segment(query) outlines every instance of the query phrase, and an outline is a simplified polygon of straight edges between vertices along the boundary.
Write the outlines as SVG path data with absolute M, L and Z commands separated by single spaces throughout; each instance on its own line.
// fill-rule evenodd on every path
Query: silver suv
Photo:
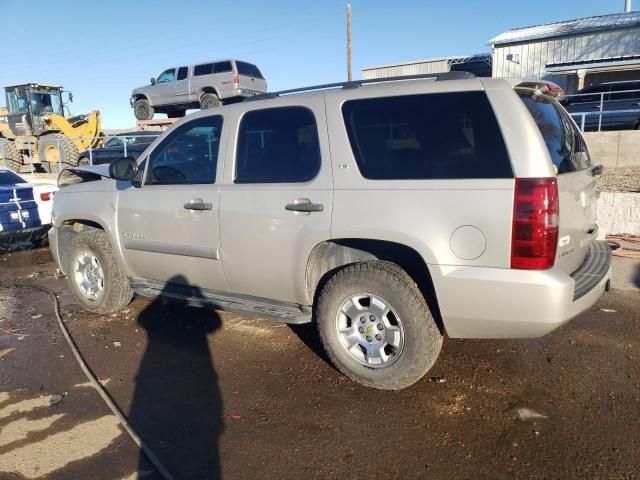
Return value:
M 169 118 L 182 117 L 187 109 L 196 108 L 206 109 L 218 106 L 222 103 L 232 103 L 254 95 L 266 92 L 267 86 L 263 75 L 257 66 L 247 62 L 231 59 L 204 62 L 200 64 L 170 68 L 164 71 L 157 78 L 151 78 L 150 85 L 134 89 L 130 99 L 130 103 L 138 120 L 151 120 L 155 113 L 165 113 Z
M 135 293 L 149 297 L 161 295 L 194 304 L 293 323 L 315 322 L 329 357 L 344 374 L 365 385 L 385 389 L 402 389 L 422 378 L 438 358 L 445 332 L 453 338 L 506 338 L 543 336 L 592 306 L 609 286 L 611 254 L 606 242 L 597 241 L 598 228 L 594 221 L 597 192 L 594 177 L 602 168 L 592 166 L 582 134 L 556 99 L 558 87 L 551 83 L 473 77 L 455 72 L 417 80 L 338 83 L 303 93 L 290 91 L 190 115 L 166 131 L 136 160 L 118 159 L 107 170 L 91 167 L 63 171 L 54 204 L 54 226 L 50 232 L 51 249 L 79 302 L 88 310 L 104 314 L 124 308 Z

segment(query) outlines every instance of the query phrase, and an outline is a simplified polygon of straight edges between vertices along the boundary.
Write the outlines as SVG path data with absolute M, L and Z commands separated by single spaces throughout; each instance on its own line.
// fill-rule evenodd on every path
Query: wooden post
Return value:
M 348 77 L 348 81 L 352 81 L 352 77 L 351 54 L 351 6 L 348 2 L 346 7 L 347 21 L 347 63 Z

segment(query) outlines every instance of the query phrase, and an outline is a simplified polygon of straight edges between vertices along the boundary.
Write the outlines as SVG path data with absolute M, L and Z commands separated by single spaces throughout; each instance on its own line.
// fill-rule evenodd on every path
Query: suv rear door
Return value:
M 597 187 L 586 143 L 576 124 L 558 102 L 549 97 L 539 96 L 520 90 L 519 94 L 539 128 L 556 171 L 560 203 L 559 240 L 555 264 L 569 274 L 574 272 L 581 265 L 598 233 L 598 228 L 595 220 L 597 203 Z
M 304 100 L 304 106 L 292 103 L 295 99 L 280 99 L 278 107 L 248 110 L 244 103 L 237 106 L 240 118 L 234 119 L 233 124 L 239 125 L 235 138 L 230 137 L 226 164 L 225 183 L 221 191 L 221 245 L 224 268 L 231 292 L 307 305 L 306 278 L 307 263 L 314 246 L 330 238 L 333 189 L 331 167 L 326 129 L 324 98 L 320 94 Z

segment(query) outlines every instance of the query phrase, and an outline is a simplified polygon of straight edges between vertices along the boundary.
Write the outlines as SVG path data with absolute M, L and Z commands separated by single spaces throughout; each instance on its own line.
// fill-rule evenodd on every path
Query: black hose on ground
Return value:
M 53 300 L 56 319 L 64 337 L 81 369 L 102 398 L 109 408 L 118 419 L 120 423 L 125 430 L 162 477 L 166 480 L 174 480 L 174 478 L 161 463 L 157 457 L 141 438 L 133 429 L 122 412 L 85 361 L 62 318 L 57 294 L 52 290 L 46 287 L 38 285 L 22 283 L 15 283 L 9 284 L 4 282 L 0 282 L 0 288 L 11 288 L 15 287 L 39 290 L 48 294 Z

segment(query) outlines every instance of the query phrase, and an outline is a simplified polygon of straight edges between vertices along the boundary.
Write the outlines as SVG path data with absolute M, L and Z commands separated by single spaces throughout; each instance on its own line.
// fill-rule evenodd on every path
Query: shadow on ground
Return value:
M 148 342 L 136 376 L 131 409 L 128 416 L 133 427 L 175 478 L 206 479 L 220 479 L 221 475 L 218 440 L 223 429 L 221 395 L 207 337 L 221 326 L 220 316 L 213 310 L 184 306 L 158 297 L 141 312 L 137 320 L 138 324 L 146 331 Z M 145 458 L 140 457 L 139 470 L 143 471 L 149 465 Z M 176 276 L 169 281 L 186 284 L 184 277 Z

